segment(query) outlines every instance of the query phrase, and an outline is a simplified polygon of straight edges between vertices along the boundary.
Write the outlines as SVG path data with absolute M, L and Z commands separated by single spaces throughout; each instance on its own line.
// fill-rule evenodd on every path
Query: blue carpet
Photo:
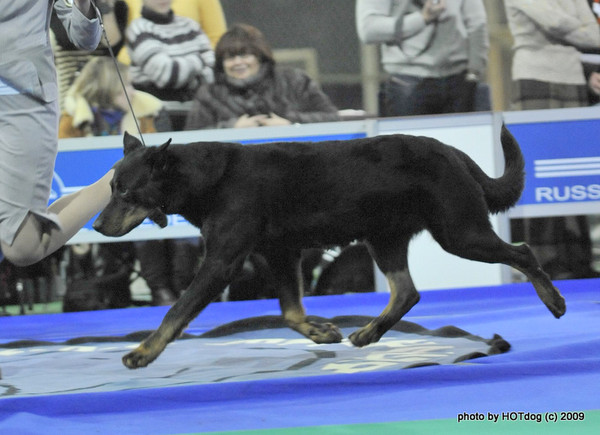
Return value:
M 156 328 L 165 313 L 165 307 L 0 318 L 0 370 L 0 431 L 4 433 L 128 433 L 135 434 L 204 432 L 453 419 L 460 413 L 547 412 L 600 409 L 600 341 L 598 334 L 600 323 L 600 279 L 557 282 L 567 301 L 567 314 L 557 321 L 540 302 L 529 284 L 422 292 L 421 302 L 405 317 L 409 330 L 389 332 L 379 344 L 356 350 L 345 341 L 337 345 L 316 345 L 286 329 L 277 328 L 252 330 L 216 338 L 200 337 L 220 325 L 249 317 L 279 315 L 278 302 L 273 300 L 211 304 L 186 330 L 192 337 L 172 343 L 158 360 L 147 368 L 129 372 L 119 363 L 123 353 L 135 345 L 125 335 Z M 308 314 L 329 318 L 340 316 L 376 316 L 388 302 L 385 293 L 305 298 Z M 492 341 L 497 333 L 512 346 L 498 354 Z M 110 337 L 110 342 L 90 342 L 89 337 Z M 455 327 L 465 331 L 440 337 L 439 331 L 455 331 Z M 89 338 L 69 344 L 68 340 L 79 337 Z M 342 328 L 346 337 L 352 328 Z M 463 360 L 466 355 L 482 357 Z

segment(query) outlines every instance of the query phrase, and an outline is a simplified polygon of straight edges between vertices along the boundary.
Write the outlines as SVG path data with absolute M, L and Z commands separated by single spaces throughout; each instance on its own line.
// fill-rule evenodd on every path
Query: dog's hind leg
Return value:
M 566 311 L 566 304 L 564 298 L 553 284 L 549 276 L 544 271 L 528 245 L 525 244 L 516 246 L 507 245 L 514 249 L 513 259 L 510 265 L 525 274 L 531 282 L 535 289 L 538 296 L 556 318 L 560 318 Z
M 390 289 L 390 299 L 385 309 L 380 315 L 365 326 L 354 332 L 348 337 L 355 346 L 361 347 L 376 342 L 393 326 L 419 301 L 420 297 L 413 283 L 408 267 L 407 255 L 409 239 L 393 242 L 388 241 L 376 243 L 368 240 L 367 245 L 371 254 L 378 266 L 385 275 L 388 281 Z
M 304 290 L 304 281 L 301 268 L 300 253 L 287 250 L 271 250 L 263 254 L 267 260 L 274 276 L 283 317 L 288 326 L 316 343 L 336 343 L 342 341 L 342 334 L 338 327 L 330 323 L 320 323 L 312 321 L 308 321 L 302 301 Z
M 566 306 L 564 298 L 553 284 L 549 277 L 543 270 L 529 247 L 525 244 L 514 246 L 501 240 L 489 225 L 476 225 L 473 219 L 468 227 L 451 231 L 446 231 L 444 237 L 434 236 L 440 245 L 447 251 L 453 254 L 467 259 L 489 263 L 501 263 L 511 266 L 525 274 L 534 287 L 538 296 L 557 319 L 566 312 Z

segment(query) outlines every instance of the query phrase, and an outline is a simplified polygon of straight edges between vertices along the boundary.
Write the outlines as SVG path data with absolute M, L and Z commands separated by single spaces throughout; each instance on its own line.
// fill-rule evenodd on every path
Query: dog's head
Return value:
M 169 166 L 169 156 L 167 150 L 170 144 L 171 140 L 158 147 L 146 147 L 135 137 L 125 132 L 124 139 L 124 158 L 114 165 L 115 172 L 111 183 L 112 193 L 110 202 L 94 222 L 93 228 L 104 235 L 111 236 L 122 236 L 141 224 L 148 217 L 163 228 L 167 225 L 167 218 L 164 211 L 167 198 L 163 188 L 164 173 Z

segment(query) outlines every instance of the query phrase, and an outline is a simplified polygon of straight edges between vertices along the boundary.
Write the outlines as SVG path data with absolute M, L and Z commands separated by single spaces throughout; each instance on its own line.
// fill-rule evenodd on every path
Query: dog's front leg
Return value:
M 304 290 L 304 282 L 301 269 L 300 254 L 292 251 L 273 249 L 269 252 L 264 254 L 272 270 L 276 282 L 280 305 L 283 317 L 288 326 L 316 343 L 340 343 L 343 337 L 341 332 L 337 326 L 331 323 L 320 323 L 312 321 L 308 321 L 302 301 Z
M 188 288 L 174 305 L 170 308 L 158 329 L 146 339 L 134 350 L 124 356 L 122 360 L 125 366 L 131 369 L 145 367 L 157 358 L 170 342 L 178 338 L 187 326 L 227 285 L 235 268 L 240 266 L 243 256 L 237 261 L 225 263 L 207 256 L 204 261 L 199 271 Z

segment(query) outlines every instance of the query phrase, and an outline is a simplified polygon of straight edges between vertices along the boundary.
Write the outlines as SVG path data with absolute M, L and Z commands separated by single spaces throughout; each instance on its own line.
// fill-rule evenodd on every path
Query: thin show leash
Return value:
M 95 10 L 101 27 L 103 36 L 106 42 L 109 53 L 112 59 L 118 76 L 122 87 L 130 110 L 133 116 L 142 144 L 146 146 L 141 129 L 136 116 L 122 76 L 118 66 L 118 62 L 114 53 L 105 28 L 102 15 L 99 9 L 96 4 L 95 0 L 90 0 L 91 4 Z

